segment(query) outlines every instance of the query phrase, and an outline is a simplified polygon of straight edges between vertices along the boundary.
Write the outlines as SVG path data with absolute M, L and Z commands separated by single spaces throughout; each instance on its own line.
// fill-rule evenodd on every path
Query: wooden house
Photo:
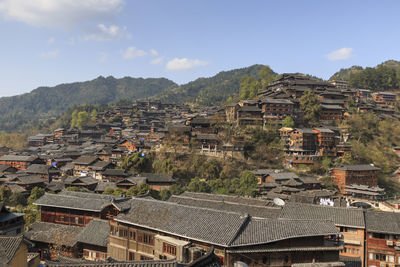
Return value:
M 84 177 L 69 176 L 64 180 L 64 184 L 65 188 L 71 187 L 75 187 L 80 189 L 84 189 L 90 191 L 94 191 L 98 183 L 98 180 L 91 177 L 90 176 Z
M 328 105 L 322 104 L 321 107 L 320 120 L 327 121 L 340 121 L 344 119 L 344 113 L 345 109 L 339 105 Z
M 84 228 L 75 238 L 78 243 L 78 251 L 83 254 L 78 256 L 90 261 L 106 261 L 107 257 L 107 246 L 108 240 L 109 224 L 107 220 L 92 219 Z
M 385 92 L 377 92 L 372 94 L 373 101 L 377 104 L 383 105 L 394 106 L 396 102 L 396 99 L 397 95 L 393 93 Z
M 29 165 L 34 164 L 42 164 L 43 162 L 37 156 L 33 156 L 13 155 L 9 154 L 7 155 L 3 155 L 0 159 L 0 165 L 9 165 L 19 170 L 26 170 Z
M 101 195 L 92 193 L 88 193 L 68 191 L 63 191 L 56 195 L 47 193 L 37 200 L 34 204 L 40 207 L 41 213 L 41 221 L 45 222 L 70 225 L 83 226 L 87 225 L 93 218 L 104 219 L 111 219 L 129 207 L 125 205 L 128 199 L 116 196 L 106 195 Z
M 243 262 L 249 266 L 263 266 L 267 265 L 282 266 L 289 266 L 296 263 L 329 262 L 338 262 L 340 246 L 334 242 L 327 242 L 328 239 L 336 240 L 338 232 L 334 224 L 328 221 L 292 220 L 284 220 L 257 218 L 239 213 L 205 208 L 194 207 L 161 201 L 141 198 L 136 198 L 131 200 L 131 208 L 128 214 L 120 214 L 110 222 L 108 252 L 109 256 L 117 260 L 134 260 L 175 259 L 179 262 L 185 263 L 192 261 L 196 251 L 209 251 L 213 246 L 215 255 L 223 265 L 230 266 Z M 306 246 L 308 251 L 302 250 Z M 186 220 L 181 220 L 183 215 Z
M 261 109 L 257 106 L 249 106 L 245 105 L 237 109 L 236 116 L 236 123 L 238 127 L 245 126 L 263 126 L 263 114 Z
M 165 188 L 169 188 L 177 182 L 175 178 L 174 178 L 172 174 L 163 174 L 147 173 L 144 173 L 140 174 L 140 177 L 144 177 L 146 178 L 146 182 L 153 190 L 160 191 Z
M 376 187 L 378 184 L 378 172 L 380 169 L 372 165 L 365 164 L 363 165 L 345 165 L 341 167 L 333 168 L 331 171 L 331 173 L 333 180 L 338 187 L 341 193 L 345 193 L 345 186 L 355 184 L 358 185 L 366 185 L 372 187 Z
M 348 263 L 360 262 L 359 266 L 371 266 L 364 264 L 365 252 L 364 236 L 365 234 L 365 226 L 363 209 L 333 207 L 317 205 L 301 204 L 287 203 L 283 208 L 279 217 L 282 219 L 303 220 L 301 219 L 318 220 L 331 220 L 336 226 L 342 237 L 343 246 L 340 250 L 340 260 Z
M 400 215 L 399 213 L 371 211 L 365 211 L 366 235 L 366 257 L 365 266 L 395 266 L 400 264 Z
M 51 260 L 56 260 L 59 254 L 70 257 L 78 257 L 78 249 L 77 244 L 76 237 L 83 229 L 82 227 L 70 225 L 64 225 L 55 223 L 43 222 L 35 222 L 30 226 L 28 227 L 24 235 L 28 240 L 35 244 L 35 251 L 39 253 L 42 260 L 48 259 Z
M 22 213 L 17 213 L 11 212 L 7 209 L 3 203 L 0 203 L 0 236 L 4 236 L 5 235 L 9 236 L 18 235 L 22 233 L 24 229 L 24 214 Z
M 282 99 L 264 98 L 263 100 L 262 98 L 260 105 L 263 113 L 264 123 L 276 121 L 280 121 L 289 116 L 293 117 L 294 111 L 294 105 L 291 101 L 286 99 Z
M 33 175 L 35 175 L 41 178 L 46 182 L 51 182 L 52 178 L 55 177 L 60 176 L 61 173 L 59 169 L 51 166 L 40 164 L 33 164 L 29 166 L 28 166 L 25 172 L 28 174 Z
M 80 157 L 73 161 L 74 166 L 74 170 L 73 172 L 75 176 L 86 176 L 90 171 L 90 166 L 100 160 L 99 159 L 97 156 L 90 156 L 84 155 Z

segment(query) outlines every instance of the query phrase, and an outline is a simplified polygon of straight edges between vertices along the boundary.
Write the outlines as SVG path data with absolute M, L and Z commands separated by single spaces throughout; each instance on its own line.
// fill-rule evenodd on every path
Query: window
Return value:
M 134 230 L 130 230 L 129 233 L 129 239 L 134 240 L 136 240 L 136 232 Z
M 123 228 L 121 228 L 119 232 L 119 237 L 126 237 L 124 238 L 128 237 L 128 230 Z
M 176 246 L 171 245 L 167 243 L 163 243 L 163 252 L 168 254 L 176 256 Z
M 134 254 L 133 252 L 129 252 L 129 260 L 131 261 L 135 259 Z
M 393 255 L 389 255 L 388 257 L 388 261 L 392 263 L 396 262 L 395 261 L 394 256 Z
M 368 259 L 371 260 L 375 259 L 374 258 L 374 254 L 373 253 L 369 253 L 368 255 Z M 400 257 L 399 256 L 399 258 L 400 258 Z
M 153 237 L 151 235 L 147 234 L 143 234 L 143 243 L 145 243 L 153 245 L 154 243 Z

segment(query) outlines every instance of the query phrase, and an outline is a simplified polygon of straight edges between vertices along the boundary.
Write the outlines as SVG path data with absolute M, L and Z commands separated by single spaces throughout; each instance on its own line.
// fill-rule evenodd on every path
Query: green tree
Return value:
M 152 161 L 149 155 L 147 155 L 143 156 L 142 153 L 138 152 L 131 155 L 127 156 L 123 159 L 122 168 L 128 170 L 128 172 L 133 173 L 151 172 L 152 168 Z
M 97 109 L 93 109 L 90 115 L 90 120 L 94 122 L 97 120 L 97 116 L 98 114 L 96 110 Z
M 112 194 L 114 195 L 121 196 L 125 195 L 125 193 L 122 189 L 117 187 L 118 188 L 115 188 Z
M 71 117 L 72 117 L 71 120 L 71 128 L 79 127 L 78 126 L 78 110 L 76 109 L 74 110 L 73 111 Z
M 45 194 L 45 190 L 42 188 L 38 187 L 34 187 L 31 191 L 30 196 L 28 198 L 28 202 L 29 206 L 31 204 L 41 197 Z
M 244 171 L 241 176 L 240 179 L 239 183 L 239 187 L 237 191 L 238 194 L 244 196 L 249 196 L 253 197 L 256 196 L 257 192 L 257 179 L 255 175 L 255 174 L 250 171 Z
M 112 195 L 114 192 L 114 188 L 111 188 L 110 187 L 106 188 L 103 192 L 103 194 L 108 195 Z
M 311 91 L 306 91 L 300 98 L 299 100 L 300 104 L 300 108 L 304 113 L 304 118 L 306 122 L 307 123 L 311 125 L 318 123 L 320 114 L 321 112 L 321 105 L 318 99 L 318 95 Z
M 8 187 L 4 186 L 0 186 L 0 202 L 5 203 L 3 204 L 8 204 L 10 200 L 10 198 L 12 194 L 12 192 Z
M 293 119 L 289 116 L 286 117 L 286 118 L 282 120 L 282 127 L 288 127 L 293 128 L 295 127 L 295 123 Z
M 21 194 L 23 193 L 17 192 L 13 192 L 11 196 L 10 197 L 10 205 L 15 206 L 26 206 L 27 202 L 27 201 L 26 197 Z
M 89 116 L 87 112 L 86 111 L 82 111 L 78 113 L 77 126 L 78 128 L 82 128 L 83 126 L 87 125 L 87 124 L 89 120 Z
M 211 189 L 207 183 L 204 179 L 195 178 L 193 179 L 192 179 L 187 187 L 187 190 L 193 192 L 201 192 L 210 193 L 211 191 Z
M 166 188 L 165 188 L 161 190 L 159 194 L 161 199 L 165 201 L 166 200 L 168 200 L 171 196 L 172 195 L 170 190 Z

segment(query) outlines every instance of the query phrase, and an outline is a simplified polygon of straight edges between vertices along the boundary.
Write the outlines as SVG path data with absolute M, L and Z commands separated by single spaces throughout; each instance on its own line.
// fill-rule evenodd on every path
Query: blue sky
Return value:
M 142 0 L 0 0 L 0 96 L 8 96 L 28 92 L 39 86 L 53 86 L 60 83 L 90 80 L 99 76 L 166 77 L 180 84 L 202 77 L 209 77 L 221 71 L 244 67 L 254 64 L 266 64 L 277 72 L 302 72 L 328 79 L 336 70 L 354 65 L 374 66 L 388 59 L 400 60 L 400 15 L 400 1 L 385 1 L 351 0 L 341 1 L 315 0 L 292 1 L 242 0 Z

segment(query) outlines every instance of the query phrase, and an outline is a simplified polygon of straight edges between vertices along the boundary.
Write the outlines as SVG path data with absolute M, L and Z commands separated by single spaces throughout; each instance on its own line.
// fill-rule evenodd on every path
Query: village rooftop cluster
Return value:
M 341 81 L 325 82 L 297 74 L 283 74 L 280 78 L 268 86 L 253 100 L 242 100 L 219 107 L 209 107 L 202 110 L 193 110 L 185 105 L 163 103 L 156 100 L 138 100 L 132 105 L 120 106 L 98 113 L 94 123 L 80 128 L 60 128 L 49 134 L 40 134 L 28 137 L 29 149 L 24 151 L 13 151 L 5 147 L 0 148 L 0 184 L 27 197 L 36 188 L 43 188 L 47 192 L 34 202 L 40 213 L 40 219 L 24 229 L 24 214 L 12 212 L 1 204 L 0 223 L 0 259 L 12 266 L 36 266 L 40 260 L 46 260 L 46 266 L 288 266 L 381 266 L 389 267 L 400 265 L 400 213 L 374 211 L 371 207 L 394 212 L 398 209 L 385 201 L 387 197 L 384 190 L 378 186 L 378 168 L 370 164 L 340 166 L 331 169 L 330 175 L 338 190 L 327 190 L 317 177 L 299 175 L 289 170 L 300 165 L 310 166 L 326 157 L 334 159 L 344 157 L 350 152 L 349 133 L 336 126 L 336 122 L 344 120 L 349 114 L 349 100 L 354 101 L 357 112 L 373 111 L 381 118 L 399 118 L 395 111 L 396 94 L 385 92 L 372 93 L 368 90 L 348 88 L 346 83 Z M 297 125 L 304 125 L 304 114 L 299 107 L 299 99 L 307 90 L 316 93 L 321 104 L 320 125 L 313 127 L 280 127 L 279 131 L 285 156 L 282 169 L 251 169 L 257 178 L 258 198 L 249 198 L 188 192 L 170 197 L 168 201 L 158 200 L 147 194 L 130 198 L 121 196 L 103 194 L 108 188 L 125 190 L 146 183 L 152 190 L 161 191 L 179 183 L 175 175 L 164 173 L 130 173 L 122 167 L 122 158 L 136 154 L 142 157 L 161 151 L 177 153 L 193 153 L 221 159 L 245 159 L 246 136 L 238 134 L 226 135 L 226 129 L 265 128 L 269 125 L 280 125 L 289 115 Z M 86 192 L 69 191 L 72 187 Z

